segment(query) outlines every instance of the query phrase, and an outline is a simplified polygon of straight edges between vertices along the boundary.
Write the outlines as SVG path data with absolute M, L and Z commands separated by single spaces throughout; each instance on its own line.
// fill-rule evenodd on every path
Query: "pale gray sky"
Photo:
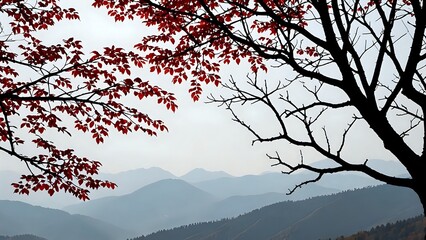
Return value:
M 77 134 L 71 139 L 63 138 L 59 140 L 70 145 L 79 153 L 93 159 L 100 160 L 104 165 L 101 170 L 105 172 L 116 172 L 136 168 L 161 167 L 179 176 L 195 168 L 204 168 L 210 170 L 223 170 L 235 175 L 251 174 L 267 171 L 280 171 L 280 168 L 270 168 L 272 162 L 266 158 L 265 153 L 272 153 L 277 150 L 288 160 L 295 163 L 299 161 L 299 150 L 283 142 L 251 145 L 253 136 L 242 127 L 231 120 L 231 114 L 223 108 L 218 108 L 213 104 L 204 104 L 207 94 L 213 91 L 215 95 L 226 94 L 223 89 L 210 86 L 205 87 L 205 93 L 201 102 L 193 103 L 187 91 L 188 85 L 173 85 L 166 79 L 150 74 L 146 71 L 141 71 L 142 79 L 152 79 L 155 85 L 159 85 L 177 94 L 179 108 L 176 113 L 168 112 L 158 105 L 140 102 L 148 107 L 146 112 L 165 121 L 170 131 L 166 133 L 160 133 L 158 137 L 151 137 L 138 134 L 120 135 L 113 132 L 103 145 L 96 145 L 89 135 Z M 96 10 L 83 5 L 75 8 L 80 12 L 81 22 L 62 22 L 48 32 L 41 33 L 41 37 L 45 39 L 57 40 L 73 36 L 82 40 L 86 50 L 112 45 L 131 47 L 140 40 L 147 29 L 140 25 L 132 22 L 116 23 L 101 10 Z M 390 155 L 381 149 L 381 145 L 376 139 L 367 126 L 359 125 L 351 138 L 355 143 L 352 148 L 346 150 L 354 160 L 362 161 L 368 158 L 392 159 Z M 242 115 L 267 132 L 274 132 L 275 124 L 264 110 L 256 105 L 241 110 Z M 249 69 L 242 66 L 236 67 L 225 67 L 222 73 L 225 82 L 231 74 L 237 79 L 244 78 Z M 4 153 L 0 153 L 0 170 L 15 170 L 23 168 L 22 164 L 8 158 Z M 347 122 L 347 115 L 336 114 L 328 117 L 328 124 L 344 126 Z M 273 81 L 277 81 L 287 73 L 277 70 L 261 77 Z M 311 151 L 305 151 L 305 160 L 309 162 L 320 160 L 323 158 Z M 72 1 L 73 6 L 78 2 Z

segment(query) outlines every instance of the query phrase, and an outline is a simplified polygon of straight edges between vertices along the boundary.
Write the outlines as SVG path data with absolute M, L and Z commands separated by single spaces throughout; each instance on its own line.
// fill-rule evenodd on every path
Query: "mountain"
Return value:
M 194 183 L 195 186 L 220 198 L 226 198 L 234 196 L 240 196 L 264 194 L 273 192 L 278 193 L 288 193 L 290 189 L 294 188 L 295 185 L 307 180 L 315 177 L 311 174 L 300 174 L 288 175 L 280 173 L 268 173 L 260 175 L 248 175 L 240 177 L 226 178 L 222 178 Z M 316 184 L 310 184 L 299 189 L 291 195 L 290 195 L 288 199 L 300 200 L 309 197 L 333 193 L 341 191 L 343 189 L 336 189 Z
M 308 180 L 315 179 L 317 175 L 306 170 L 301 171 L 290 175 L 274 172 L 270 172 L 259 175 L 248 175 L 240 177 L 226 177 L 209 180 L 194 182 L 195 186 L 203 190 L 221 198 L 226 198 L 237 195 L 252 195 L 263 194 L 271 192 L 282 193 L 286 193 L 296 185 Z M 321 180 L 315 183 L 316 189 L 305 190 L 310 185 L 304 186 L 293 193 L 289 199 L 296 200 L 300 200 L 309 197 L 327 194 L 342 191 L 349 190 L 382 184 L 381 182 L 361 173 L 355 172 L 341 172 L 343 173 L 330 174 L 324 175 Z M 391 176 L 403 176 L 407 173 L 400 163 L 393 161 L 389 161 L 374 159 L 367 161 L 367 165 L 382 172 L 389 174 Z M 311 165 L 322 168 L 335 166 L 336 164 L 329 160 L 320 160 Z
M 310 184 L 298 190 L 294 193 L 290 195 L 283 193 L 277 193 L 273 192 L 253 195 L 246 195 L 232 196 L 222 200 L 205 209 L 201 210 L 203 216 L 206 216 L 205 220 L 208 221 L 225 218 L 229 218 L 234 217 L 271 204 L 291 200 L 295 200 L 306 199 L 311 197 L 330 194 L 337 193 L 338 191 L 334 189 L 325 188 L 314 184 Z
M 304 171 L 290 175 L 278 173 L 270 173 L 258 175 L 250 175 L 239 177 L 234 177 L 224 172 L 219 171 L 213 172 L 202 169 L 195 169 L 180 177 L 181 179 L 194 184 L 199 188 L 223 199 L 238 195 L 252 195 L 263 194 L 272 192 L 281 193 L 286 193 L 297 184 L 305 180 L 311 179 L 316 177 L 314 174 Z M 175 175 L 160 168 L 153 167 L 145 169 L 141 168 L 112 174 L 102 173 L 98 176 L 101 179 L 107 179 L 118 184 L 118 188 L 113 190 L 109 189 L 100 189 L 91 191 L 90 198 L 95 199 L 111 196 L 118 196 L 131 193 L 149 184 L 165 179 L 179 179 Z M 60 192 L 51 197 L 44 192 L 31 193 L 30 197 L 21 195 L 13 194 L 13 189 L 10 184 L 19 180 L 20 174 L 16 172 L 6 171 L 0 171 L 0 199 L 21 201 L 40 206 L 55 208 L 62 208 L 74 204 L 78 204 L 80 201 L 69 194 Z M 349 172 L 348 173 L 325 175 L 321 181 L 317 182 L 317 192 L 308 192 L 302 193 L 303 189 L 296 191 L 289 199 L 300 199 L 317 195 L 321 195 L 339 191 L 381 184 L 379 182 L 362 174 Z M 398 162 L 373 159 L 368 161 L 368 165 L 394 176 L 399 176 L 407 173 L 404 169 Z M 318 167 L 328 167 L 334 164 L 328 160 L 322 160 L 312 164 Z M 325 187 L 324 191 L 320 191 L 320 187 Z
M 113 190 L 109 189 L 104 189 L 92 190 L 90 194 L 90 199 L 95 199 L 108 196 L 116 196 L 130 193 L 144 186 L 163 179 L 178 178 L 172 174 L 160 168 L 149 168 L 147 169 L 142 168 L 113 174 L 108 174 L 102 173 L 98 175 L 99 179 L 106 179 L 116 183 L 119 187 Z M 20 173 L 9 171 L 0 171 L 0 199 L 20 201 L 26 202 L 30 204 L 53 208 L 62 208 L 69 205 L 81 203 L 81 201 L 69 194 L 61 192 L 57 193 L 50 197 L 46 192 L 32 192 L 30 196 L 24 195 L 13 194 L 13 189 L 10 184 L 13 182 L 19 181 Z
M 339 173 L 337 174 L 332 174 L 324 175 L 320 181 L 316 183 L 320 186 L 336 189 L 341 190 L 339 191 L 351 190 L 370 186 L 374 186 L 379 185 L 383 183 L 371 177 L 365 175 L 354 173 Z
M 390 176 L 397 176 L 408 175 L 408 173 L 406 169 L 400 162 L 396 161 L 385 160 L 375 159 L 369 159 L 366 164 L 372 168 Z
M 402 239 L 409 240 L 424 240 L 425 233 L 426 219 L 424 216 L 418 216 L 413 218 L 403 220 L 392 223 L 383 224 L 375 227 L 368 231 L 362 231 L 347 237 L 340 237 L 335 240 L 398 240 Z
M 103 192 L 101 191 L 97 191 L 94 194 L 94 198 L 96 198 L 114 195 L 117 196 L 131 193 L 142 187 L 161 180 L 168 179 L 176 179 L 177 177 L 171 173 L 167 171 L 157 167 L 150 168 L 142 168 L 121 172 L 113 174 L 106 174 L 104 173 L 99 175 L 100 178 L 109 180 L 116 183 L 119 186 L 113 191 L 107 191 Z
M 110 197 L 94 200 L 80 204 L 67 207 L 64 209 L 69 212 L 82 214 L 106 221 L 123 228 L 135 230 L 140 233 L 145 233 L 182 224 L 188 224 L 198 219 L 199 210 L 212 203 L 216 200 L 215 197 L 189 184 L 182 180 L 171 179 L 162 180 L 144 187 L 130 194 L 114 197 Z
M 172 179 L 167 180 L 162 180 L 144 187 L 133 193 L 124 196 L 116 197 L 108 197 L 94 200 L 65 208 L 67 212 L 82 214 L 106 221 L 110 223 L 142 234 L 146 234 L 155 231 L 166 228 L 174 227 L 195 222 L 214 220 L 229 217 L 233 217 L 270 204 L 286 200 L 292 197 L 281 193 L 267 193 L 258 195 L 234 196 L 224 199 L 219 199 L 208 193 L 201 190 L 182 180 Z M 299 192 L 299 198 L 301 193 L 312 194 L 308 192 L 325 192 L 324 188 L 320 188 L 313 184 L 308 186 Z
M 254 195 L 267 193 L 271 192 L 284 193 L 291 187 L 300 182 L 297 174 L 292 177 L 279 173 L 266 173 L 268 174 L 256 175 L 248 175 L 239 177 L 231 178 L 222 178 L 200 182 L 193 184 L 197 187 L 203 190 L 221 198 L 226 198 L 231 197 L 237 195 Z
M 179 178 L 183 180 L 190 183 L 194 183 L 204 181 L 212 180 L 222 178 L 230 178 L 234 176 L 222 171 L 208 171 L 204 169 L 198 168 L 196 168 L 184 175 Z
M 316 197 L 300 201 L 289 201 L 277 203 L 251 212 L 232 219 L 225 219 L 213 222 L 196 223 L 169 230 L 164 230 L 148 235 L 137 238 L 133 240 L 160 240 L 173 239 L 200 240 L 204 239 L 215 240 L 237 239 L 241 240 L 274 239 L 302 240 L 311 239 L 336 238 L 343 235 L 348 235 L 357 231 L 369 229 L 374 226 L 418 215 L 422 212 L 422 207 L 415 193 L 409 189 L 385 185 L 372 187 L 339 193 L 327 196 Z
M 405 168 L 400 162 L 396 161 L 389 160 L 375 159 L 368 159 L 365 163 L 365 159 L 362 163 L 372 168 L 390 176 L 399 176 L 408 174 L 407 170 Z M 338 164 L 331 160 L 323 159 L 325 160 L 320 160 L 312 163 L 311 165 L 315 167 L 321 168 L 334 167 L 338 166 Z M 353 172 L 352 173 L 360 175 L 364 174 Z M 307 169 L 303 171 L 307 172 Z
M 133 234 L 110 224 L 88 217 L 80 215 L 72 215 L 66 212 L 58 210 L 34 206 L 21 202 L 14 201 L 0 200 L 0 235 L 10 235 L 33 234 L 51 240 L 116 240 L 125 238 Z

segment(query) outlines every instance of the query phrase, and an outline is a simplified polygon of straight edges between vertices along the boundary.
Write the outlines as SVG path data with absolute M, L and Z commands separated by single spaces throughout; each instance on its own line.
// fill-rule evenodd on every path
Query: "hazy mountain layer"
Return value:
M 303 173 L 291 175 L 288 175 L 280 173 L 267 173 L 260 175 L 248 175 L 240 177 L 226 178 L 222 178 L 194 183 L 195 186 L 220 198 L 225 198 L 242 195 L 255 195 L 273 192 L 280 193 L 287 193 L 298 184 L 304 181 L 316 178 L 316 175 L 309 173 Z M 353 174 L 334 174 L 336 175 L 325 176 L 323 180 L 311 185 L 305 186 L 289 196 L 289 199 L 294 200 L 301 200 L 309 197 L 339 192 L 345 190 L 364 187 L 379 184 L 379 182 L 371 178 Z
M 108 197 L 67 207 L 64 209 L 69 212 L 81 214 L 104 220 L 119 227 L 128 229 L 141 234 L 145 234 L 162 229 L 174 227 L 195 222 L 215 220 L 227 217 L 233 217 L 270 204 L 290 199 L 295 195 L 288 196 L 282 193 L 267 193 L 254 195 L 240 196 L 234 196 L 224 199 L 218 198 L 184 181 L 175 179 L 168 180 L 162 180 L 144 187 L 130 194 L 117 197 Z M 314 184 L 311 184 L 297 192 L 296 196 L 305 198 L 328 193 L 335 193 L 337 190 L 323 188 Z
M 190 183 L 194 183 L 204 181 L 227 177 L 234 177 L 229 174 L 225 172 L 221 171 L 209 171 L 199 168 L 192 170 L 179 178 L 183 180 Z
M 100 174 L 99 179 L 107 179 L 117 184 L 119 187 L 113 190 L 109 189 L 104 189 L 92 190 L 89 198 L 94 199 L 109 196 L 116 196 L 130 193 L 144 186 L 163 179 L 174 178 L 178 178 L 171 173 L 159 168 L 150 168 L 148 169 L 137 169 L 114 174 Z M 20 176 L 18 173 L 9 171 L 0 171 L 0 199 L 21 201 L 36 205 L 53 208 L 62 208 L 69 205 L 82 202 L 68 193 L 59 192 L 52 196 L 50 196 L 45 192 L 32 192 L 30 196 L 24 195 L 13 194 L 13 188 L 9 185 L 13 182 L 19 181 Z
M 147 184 L 156 180 L 169 177 L 177 178 L 168 172 L 158 168 L 150 169 L 139 169 L 116 174 L 104 175 L 102 177 L 118 182 L 121 190 L 113 193 L 124 193 L 136 189 L 138 185 L 143 186 L 132 193 L 121 196 L 112 196 L 72 206 L 68 208 L 71 212 L 85 214 L 121 227 L 123 229 L 131 229 L 140 234 L 145 234 L 161 229 L 174 227 L 195 222 L 208 221 L 229 217 L 233 217 L 270 204 L 287 200 L 298 200 L 320 195 L 335 193 L 342 189 L 351 189 L 357 187 L 377 184 L 378 182 L 370 178 L 365 177 L 359 174 L 344 174 L 327 176 L 320 182 L 305 186 L 289 196 L 285 195 L 294 185 L 316 176 L 303 172 L 289 176 L 279 173 L 268 173 L 260 175 L 251 175 L 240 177 L 233 177 L 222 172 L 211 172 L 200 169 L 196 169 L 181 177 L 194 182 L 199 188 L 180 180 L 164 180 L 151 184 Z M 29 197 L 25 196 L 13 195 L 14 197 L 34 200 L 48 204 L 53 202 L 55 205 L 68 203 L 67 197 L 75 201 L 71 196 L 59 194 L 51 198 L 44 194 L 35 193 Z M 0 177 L 0 183 L 4 180 L 17 180 L 12 178 L 13 172 L 1 172 Z M 391 163 L 378 160 L 375 164 L 386 166 Z M 100 196 L 109 192 L 101 191 L 94 194 Z M 0 196 L 4 195 L 8 196 L 4 191 L 0 191 Z M 27 233 L 18 230 L 17 234 Z M 43 197 L 48 199 L 47 203 L 43 201 Z M 1 185 L 0 190 L 7 186 Z M 0 214 L 0 219 L 6 218 Z M 93 226 L 84 226 L 89 228 Z
M 180 177 L 180 178 L 197 186 L 199 188 L 221 198 L 226 198 L 239 195 L 252 195 L 263 194 L 272 192 L 287 193 L 289 188 L 293 188 L 297 184 L 304 180 L 315 178 L 316 176 L 305 171 L 290 175 L 286 175 L 279 173 L 270 173 L 258 175 L 251 175 L 239 177 L 235 177 L 223 172 L 213 172 L 200 169 L 195 169 Z M 105 189 L 101 189 L 91 192 L 90 197 L 93 199 L 110 196 L 118 196 L 131 193 L 149 184 L 165 179 L 175 179 L 179 178 L 169 172 L 159 168 L 155 168 L 143 169 L 141 168 L 113 174 L 100 174 L 99 178 L 111 180 L 119 185 L 115 190 Z M 79 203 L 79 200 L 68 194 L 62 193 L 58 193 L 51 197 L 44 192 L 31 193 L 30 197 L 13 194 L 13 188 L 9 185 L 13 182 L 19 180 L 20 173 L 8 171 L 0 171 L 0 199 L 21 201 L 36 205 L 57 208 L 62 208 L 69 205 Z M 379 182 L 363 175 L 350 173 L 344 174 L 336 174 L 324 176 L 322 180 L 316 184 L 329 190 L 305 194 L 301 192 L 297 192 L 291 196 L 291 199 L 302 199 L 306 197 L 350 189 L 359 188 L 367 186 L 380 184 Z M 371 160 L 367 163 L 380 171 L 382 170 L 392 175 L 400 175 L 405 172 L 395 161 Z M 325 167 L 331 165 L 330 161 L 323 160 L 315 163 L 313 165 Z

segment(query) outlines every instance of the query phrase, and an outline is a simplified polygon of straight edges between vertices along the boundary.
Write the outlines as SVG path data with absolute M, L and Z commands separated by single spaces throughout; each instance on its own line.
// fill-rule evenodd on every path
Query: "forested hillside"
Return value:
M 34 235 L 26 234 L 24 235 L 8 236 L 0 236 L 0 240 L 47 240 L 44 238 L 38 237 Z
M 115 240 L 124 239 L 132 234 L 124 230 L 112 225 L 96 219 L 80 215 L 73 215 L 63 211 L 35 206 L 20 202 L 12 201 L 0 200 L 0 235 L 7 236 L 15 236 L 25 234 L 31 234 L 45 238 L 49 240 Z
M 192 224 L 135 238 L 134 240 L 164 240 L 171 239 L 200 240 L 204 239 L 215 240 L 237 239 L 244 240 L 275 239 L 297 240 L 316 239 L 334 239 L 340 236 L 345 236 L 363 230 L 368 230 L 374 226 L 415 216 L 420 214 L 422 210 L 420 203 L 415 193 L 408 189 L 385 185 L 340 193 L 327 196 L 316 197 L 301 201 L 288 201 L 275 204 L 259 209 L 232 219 L 225 219 L 214 222 Z
M 347 237 L 341 237 L 335 240 L 403 240 L 424 240 L 424 230 L 426 226 L 426 219 L 422 216 L 417 217 L 403 220 L 393 223 L 383 224 L 375 227 L 368 231 L 363 231 Z

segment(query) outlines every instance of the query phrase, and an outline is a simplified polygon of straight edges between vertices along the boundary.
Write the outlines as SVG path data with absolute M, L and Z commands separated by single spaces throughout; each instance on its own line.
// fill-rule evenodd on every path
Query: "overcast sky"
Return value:
M 254 137 L 242 127 L 231 120 L 231 114 L 223 108 L 219 108 L 214 104 L 205 104 L 207 93 L 212 92 L 217 96 L 221 94 L 228 94 L 221 89 L 211 86 L 205 87 L 205 94 L 200 102 L 194 103 L 187 92 L 188 85 L 173 85 L 166 79 L 145 73 L 143 79 L 152 79 L 155 85 L 163 86 L 177 95 L 179 108 L 176 113 L 166 111 L 163 107 L 148 104 L 146 112 L 165 121 L 170 131 L 166 133 L 160 133 L 158 137 L 151 137 L 140 134 L 119 135 L 113 132 L 104 145 L 96 145 L 89 135 L 76 135 L 71 139 L 62 139 L 73 147 L 81 154 L 93 159 L 100 160 L 103 164 L 102 172 L 116 172 L 136 168 L 161 167 L 179 176 L 195 168 L 204 168 L 210 170 L 222 170 L 235 175 L 252 174 L 267 171 L 279 171 L 283 169 L 269 167 L 273 162 L 267 159 L 265 154 L 278 151 L 289 161 L 295 163 L 299 161 L 299 150 L 290 146 L 284 142 L 250 145 Z M 103 46 L 113 45 L 132 47 L 148 30 L 139 24 L 130 22 L 116 23 L 101 10 L 87 9 L 83 6 L 76 9 L 80 12 L 81 22 L 63 22 L 50 31 L 42 33 L 44 39 L 57 40 L 73 36 L 82 40 L 86 49 L 98 49 Z M 362 161 L 368 158 L 392 159 L 392 157 L 382 150 L 378 150 L 380 145 L 366 126 L 360 125 L 351 138 L 355 143 L 353 148 L 347 150 L 353 158 Z M 267 112 L 257 106 L 253 105 L 245 109 L 241 114 L 268 132 L 274 132 L 275 126 Z M 236 78 L 243 78 L 249 70 L 242 67 L 237 69 L 228 67 L 221 72 L 225 81 L 231 74 Z M 16 170 L 24 166 L 14 163 L 4 154 L 0 152 L 0 170 Z M 285 73 L 281 70 L 262 77 L 272 81 L 281 79 Z M 310 151 L 305 151 L 305 160 L 309 162 L 321 160 L 322 157 Z M 344 117 L 337 114 L 328 119 L 338 124 L 346 124 Z

